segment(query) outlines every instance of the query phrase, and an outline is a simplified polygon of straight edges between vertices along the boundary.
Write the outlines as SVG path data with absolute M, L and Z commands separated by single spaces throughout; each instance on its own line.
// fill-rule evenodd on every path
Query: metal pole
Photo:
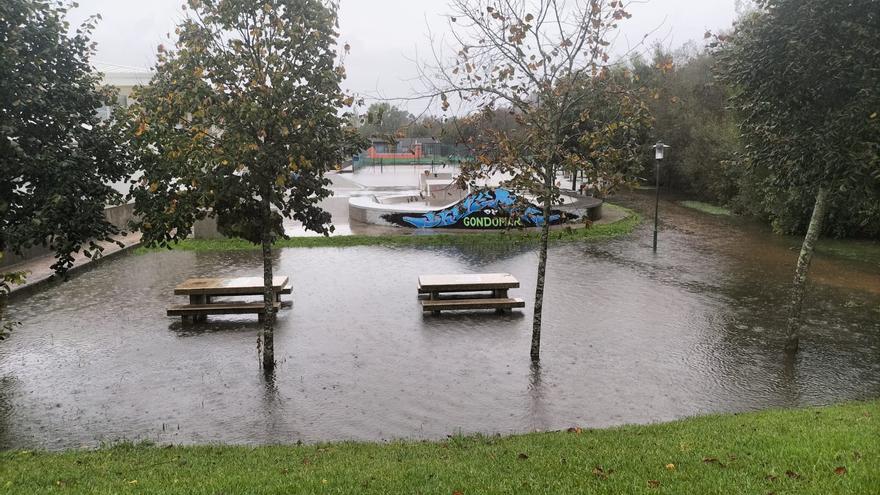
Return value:
M 660 186 L 660 160 L 656 160 L 655 187 L 656 191 L 655 202 L 654 229 L 653 234 L 653 251 L 656 252 L 657 250 L 658 234 L 658 212 L 659 208 Z

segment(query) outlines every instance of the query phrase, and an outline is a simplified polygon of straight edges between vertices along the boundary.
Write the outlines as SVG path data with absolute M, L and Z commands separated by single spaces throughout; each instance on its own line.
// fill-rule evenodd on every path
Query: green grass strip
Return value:
M 880 265 L 880 242 L 868 240 L 846 239 L 820 239 L 816 246 L 816 251 L 824 254 L 841 258 L 863 262 L 876 265 Z M 794 247 L 799 250 L 802 238 L 798 238 L 798 244 Z
M 486 245 L 506 245 L 536 243 L 540 240 L 540 232 L 512 230 L 457 233 L 429 233 L 382 235 L 348 235 L 304 237 L 294 237 L 278 240 L 274 247 L 287 248 L 345 247 L 354 246 L 415 246 Z M 594 225 L 588 228 L 559 229 L 551 231 L 551 239 L 555 241 L 596 240 L 613 238 L 631 233 L 641 221 L 640 215 L 634 211 L 619 206 L 606 203 L 603 207 L 607 210 L 616 210 L 624 215 L 621 219 L 611 223 Z M 242 250 L 254 250 L 260 247 L 242 239 L 220 239 L 216 240 L 194 239 L 186 239 L 172 247 L 177 250 L 205 251 Z M 137 253 L 160 251 L 163 248 L 138 248 Z
M 732 494 L 876 494 L 880 483 L 880 400 L 818 408 L 709 416 L 662 424 L 497 437 L 455 437 L 439 442 L 345 443 L 312 445 L 247 447 L 238 446 L 155 447 L 147 445 L 123 445 L 91 451 L 0 453 L 0 493 L 41 494 L 45 493 L 228 494 L 523 494 Z
M 833 239 L 823 238 L 816 244 L 816 251 L 829 256 L 880 265 L 880 243 L 870 240 L 848 239 Z M 698 201 L 679 201 L 679 205 L 713 215 L 731 216 L 732 212 L 725 208 Z M 793 249 L 799 249 L 803 236 L 788 236 Z
M 731 216 L 732 214 L 731 210 L 726 208 L 699 201 L 681 201 L 677 202 L 682 206 L 700 211 L 706 213 L 714 215 Z

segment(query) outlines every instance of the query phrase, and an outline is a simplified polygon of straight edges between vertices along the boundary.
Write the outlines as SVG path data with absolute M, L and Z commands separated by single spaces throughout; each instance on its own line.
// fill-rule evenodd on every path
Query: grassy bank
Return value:
M 666 424 L 498 437 L 451 438 L 440 443 L 416 442 L 381 444 L 343 443 L 308 446 L 232 447 L 217 446 L 179 447 L 122 446 L 94 451 L 75 451 L 63 453 L 9 452 L 0 454 L 0 493 L 121 493 L 268 494 L 273 493 L 428 494 L 544 493 L 551 494 L 617 493 L 725 494 L 732 493 L 768 494 L 873 494 L 880 486 L 880 400 L 821 408 L 701 417 Z
M 677 202 L 682 206 L 713 215 L 730 216 L 732 215 L 732 211 L 726 208 L 699 201 L 681 201 Z
M 835 257 L 864 262 L 877 265 L 880 265 L 880 242 L 876 241 L 847 239 L 820 239 L 817 243 L 816 248 L 817 252 Z M 795 247 L 799 249 L 801 244 L 798 242 Z M 799 237 L 797 241 L 803 241 Z
M 837 239 L 821 238 L 816 246 L 816 252 L 835 257 L 874 264 L 880 264 L 880 244 L 876 241 L 852 239 Z M 729 209 L 698 201 L 678 201 L 679 205 L 705 213 L 723 216 L 731 216 L 734 214 Z M 788 236 L 792 249 L 799 249 L 803 238 L 802 236 Z
M 323 237 L 295 237 L 279 240 L 275 243 L 276 247 L 302 248 L 364 246 L 377 245 L 402 246 L 430 246 L 534 243 L 538 242 L 541 233 L 532 230 L 528 231 L 512 230 L 457 233 L 426 233 L 383 235 L 354 235 Z M 606 204 L 602 208 L 622 212 L 622 218 L 612 223 L 594 225 L 588 228 L 556 229 L 551 232 L 551 238 L 555 241 L 594 240 L 611 238 L 629 234 L 641 222 L 641 217 L 634 211 L 614 205 Z M 201 240 L 186 239 L 173 247 L 179 250 L 251 250 L 259 247 L 240 239 Z M 157 248 L 138 248 L 139 253 L 161 250 Z

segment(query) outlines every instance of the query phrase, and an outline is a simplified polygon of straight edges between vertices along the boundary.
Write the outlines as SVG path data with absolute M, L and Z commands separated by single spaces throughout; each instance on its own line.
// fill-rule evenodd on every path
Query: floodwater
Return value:
M 663 202 L 659 253 L 651 253 L 649 221 L 630 237 L 605 242 L 557 244 L 550 249 L 545 302 L 541 368 L 532 368 L 528 358 L 537 255 L 533 247 L 353 248 L 287 249 L 276 251 L 276 271 L 293 279 L 293 308 L 280 311 L 275 338 L 278 368 L 268 380 L 260 371 L 256 346 L 259 327 L 254 317 L 217 317 L 195 327 L 165 316 L 165 307 L 180 300 L 171 289 L 186 277 L 259 275 L 259 252 L 171 252 L 121 256 L 82 272 L 68 282 L 11 302 L 11 316 L 22 322 L 10 339 L 0 343 L 0 448 L 71 448 L 121 440 L 148 440 L 164 443 L 240 443 L 249 444 L 440 437 L 458 433 L 503 433 L 661 421 L 705 413 L 820 404 L 880 396 L 880 266 L 816 256 L 805 312 L 802 350 L 792 363 L 782 359 L 783 304 L 796 257 L 789 240 L 771 235 L 764 227 L 740 220 L 711 216 Z M 422 316 L 415 291 L 419 273 L 510 272 L 523 283 L 511 294 L 527 299 L 527 309 L 511 315 L 469 313 Z M 635 196 L 628 202 L 640 208 L 651 202 Z

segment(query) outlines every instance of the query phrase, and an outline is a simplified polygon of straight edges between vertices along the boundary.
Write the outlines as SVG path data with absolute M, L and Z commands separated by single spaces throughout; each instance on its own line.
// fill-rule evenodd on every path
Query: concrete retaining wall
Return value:
M 135 218 L 134 211 L 134 203 L 122 204 L 124 205 L 111 206 L 104 208 L 105 216 L 110 223 L 118 228 L 128 231 L 129 227 L 129 222 Z M 7 252 L 0 261 L 0 268 L 5 267 L 33 259 L 51 254 L 51 250 L 42 246 L 36 246 L 24 251 L 21 255 L 17 255 Z
M 226 237 L 220 233 L 218 229 L 216 217 L 207 217 L 203 219 L 196 221 L 193 226 L 192 233 L 192 238 L 197 239 L 222 239 Z
M 134 203 L 128 203 L 122 205 L 106 207 L 105 210 L 105 216 L 110 223 L 115 226 L 126 231 L 130 229 L 129 224 L 131 221 L 135 219 L 134 208 Z
M 594 222 L 602 219 L 603 213 L 602 209 L 603 203 L 599 203 L 598 205 L 587 208 L 587 215 L 590 221 Z

